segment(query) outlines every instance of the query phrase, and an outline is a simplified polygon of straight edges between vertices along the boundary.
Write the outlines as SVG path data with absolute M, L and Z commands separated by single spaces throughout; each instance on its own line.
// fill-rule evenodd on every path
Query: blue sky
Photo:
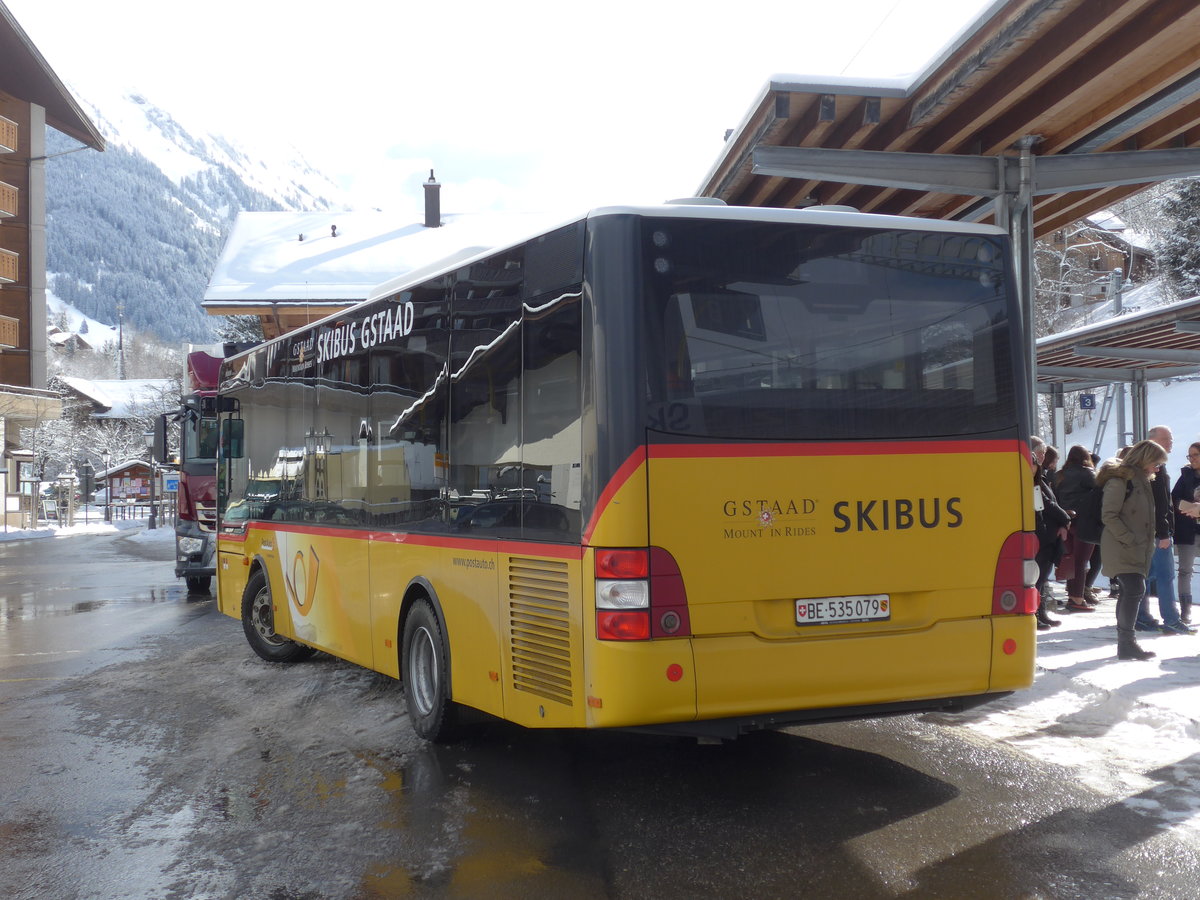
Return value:
M 288 143 L 350 193 L 356 206 L 391 209 L 420 203 L 420 183 L 435 166 L 451 211 L 581 208 L 623 202 L 653 202 L 693 193 L 721 150 L 724 131 L 738 123 L 772 74 L 893 76 L 920 71 L 990 0 L 770 0 L 720 6 L 665 0 L 616 0 L 588 5 L 557 0 L 518 0 L 510 4 L 455 0 L 436 5 L 370 0 L 206 0 L 204 4 L 138 0 L 3 0 L 60 77 L 84 98 L 104 87 L 136 90 L 189 126 L 227 135 L 272 159 Z

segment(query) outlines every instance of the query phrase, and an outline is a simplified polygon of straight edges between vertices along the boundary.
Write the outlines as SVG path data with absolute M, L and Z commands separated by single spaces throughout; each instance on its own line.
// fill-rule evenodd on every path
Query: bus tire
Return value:
M 274 630 L 272 601 L 269 582 L 263 569 L 257 569 L 251 577 L 243 594 L 242 609 L 243 630 L 251 647 L 258 656 L 267 661 L 284 663 L 299 662 L 311 656 L 315 651 L 310 647 L 279 636 Z
M 459 709 L 449 698 L 448 667 L 449 656 L 444 634 L 430 601 L 422 597 L 415 601 L 405 620 L 402 643 L 402 671 L 408 715 L 415 731 L 421 738 L 433 742 L 447 742 L 455 739 L 459 732 Z
M 210 590 L 211 576 L 190 576 L 186 578 L 186 585 L 189 593 L 205 593 Z

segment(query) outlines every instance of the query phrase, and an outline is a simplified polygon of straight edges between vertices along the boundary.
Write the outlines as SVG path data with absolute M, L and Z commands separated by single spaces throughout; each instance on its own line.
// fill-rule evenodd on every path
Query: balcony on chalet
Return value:
M 0 248 L 0 284 L 17 282 L 19 275 L 19 254 L 4 248 Z
M 19 342 L 19 320 L 12 317 L 0 315 L 0 350 L 17 348 Z
M 0 153 L 11 153 L 16 152 L 18 144 L 19 130 L 16 122 L 3 116 L 0 116 Z
M 19 192 L 17 188 L 7 183 L 0 181 L 0 218 L 17 216 Z

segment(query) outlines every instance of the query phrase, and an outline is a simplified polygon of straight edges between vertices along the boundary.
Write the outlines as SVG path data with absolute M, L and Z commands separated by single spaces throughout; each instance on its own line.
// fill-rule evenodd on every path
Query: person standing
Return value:
M 1055 492 L 1060 505 L 1073 516 L 1081 501 L 1095 487 L 1096 481 L 1090 452 L 1083 445 L 1074 445 L 1069 449 L 1064 465 L 1058 472 L 1055 483 Z M 1067 581 L 1068 607 L 1078 610 L 1084 606 L 1095 607 L 1096 601 L 1086 592 L 1086 580 L 1089 561 L 1096 545 L 1079 540 L 1075 537 L 1075 526 L 1073 521 L 1068 530 L 1068 551 L 1063 565 L 1068 564 Z
M 1195 633 L 1191 627 L 1182 622 L 1176 597 L 1176 565 L 1172 550 L 1175 519 L 1169 477 L 1165 463 L 1159 467 L 1152 482 L 1155 504 L 1155 548 L 1148 577 L 1155 582 L 1161 619 L 1160 632 L 1169 635 L 1189 635 Z M 1173 446 L 1173 437 L 1170 427 L 1159 425 L 1150 429 L 1146 436 L 1169 454 Z
M 1039 593 L 1039 603 L 1036 616 L 1038 630 L 1045 630 L 1061 624 L 1060 620 L 1049 617 L 1046 606 L 1049 573 L 1061 555 L 1071 517 L 1058 503 L 1045 477 L 1044 461 L 1048 448 L 1044 441 L 1035 436 L 1030 438 L 1031 456 L 1033 465 L 1035 524 L 1039 547 L 1036 557 L 1038 572 L 1036 587 Z M 1082 611 L 1093 611 L 1090 607 L 1084 606 Z
M 1101 539 L 1103 573 L 1118 580 L 1119 588 L 1116 611 L 1117 627 L 1117 657 L 1121 660 L 1149 660 L 1157 654 L 1142 649 L 1137 643 L 1134 627 L 1138 609 L 1146 590 L 1146 579 L 1156 547 L 1154 493 L 1151 483 L 1157 471 L 1167 460 L 1167 453 L 1158 443 L 1147 439 L 1134 444 L 1121 460 L 1106 460 L 1097 475 L 1097 483 L 1103 490 L 1101 513 L 1104 528 Z
M 1087 600 L 1089 605 L 1097 605 L 1100 599 L 1100 593 L 1095 584 L 1101 572 L 1102 564 L 1100 545 L 1095 544 L 1091 555 L 1085 580 Z M 1093 476 L 1102 461 L 1101 457 L 1093 451 L 1090 455 L 1092 466 Z M 1116 582 L 1110 580 L 1110 596 L 1115 598 L 1116 590 Z
M 1175 514 L 1174 540 L 1178 567 L 1177 588 L 1181 622 L 1191 624 L 1193 568 L 1196 556 L 1196 538 L 1200 530 L 1197 524 L 1197 518 L 1200 514 L 1200 471 L 1200 441 L 1190 444 L 1187 452 L 1188 464 L 1183 467 L 1171 493 Z

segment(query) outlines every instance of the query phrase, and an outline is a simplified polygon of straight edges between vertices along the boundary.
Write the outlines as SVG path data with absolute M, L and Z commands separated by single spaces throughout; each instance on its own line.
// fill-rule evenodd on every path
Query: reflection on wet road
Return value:
M 1154 820 L 1072 784 L 1064 774 L 928 716 L 795 729 L 716 746 L 639 735 L 524 731 L 494 722 L 461 744 L 433 747 L 413 736 L 397 682 L 322 655 L 293 666 L 268 665 L 248 651 L 238 622 L 216 614 L 211 597 L 188 597 L 171 575 L 170 546 L 101 537 L 0 546 L 5 581 L 0 606 L 0 896 L 26 898 L 327 898 L 440 897 L 472 898 L 1079 897 L 1191 896 L 1199 866 L 1195 852 L 1164 834 Z

